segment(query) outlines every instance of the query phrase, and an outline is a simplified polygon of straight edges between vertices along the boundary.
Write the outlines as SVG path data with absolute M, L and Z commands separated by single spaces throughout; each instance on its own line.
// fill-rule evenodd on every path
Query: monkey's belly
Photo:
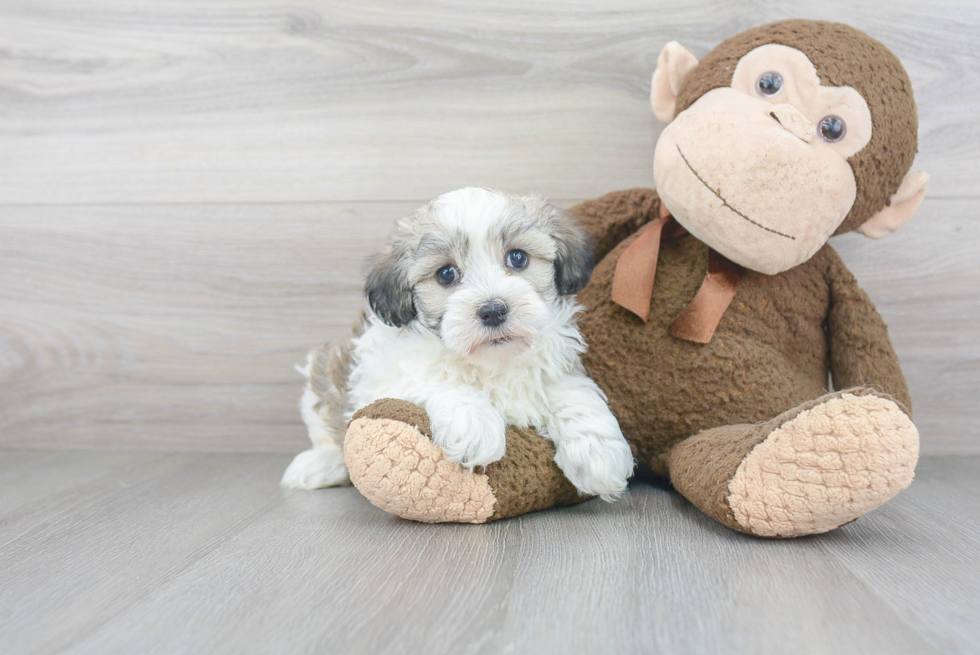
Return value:
M 649 322 L 645 323 L 610 300 L 612 273 L 619 254 L 633 239 L 627 239 L 597 266 L 592 282 L 579 296 L 588 309 L 580 318 L 580 327 L 589 347 L 584 360 L 590 374 L 605 392 L 627 438 L 636 448 L 642 464 L 647 464 L 678 441 L 707 428 L 767 420 L 827 391 L 827 341 L 822 327 L 827 311 L 828 290 L 822 278 L 805 265 L 774 277 L 747 272 L 711 343 L 703 345 L 680 340 L 668 334 L 669 325 L 697 292 L 706 270 L 707 248 L 692 237 L 665 244 L 661 250 Z

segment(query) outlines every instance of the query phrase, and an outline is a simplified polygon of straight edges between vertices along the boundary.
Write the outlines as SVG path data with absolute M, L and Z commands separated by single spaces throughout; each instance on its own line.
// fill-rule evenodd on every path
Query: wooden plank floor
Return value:
M 176 454 L 0 450 L 0 642 L 4 655 L 35 653 L 440 653 L 891 653 L 976 653 L 980 635 L 980 458 L 925 458 L 912 488 L 883 508 L 829 535 L 778 542 L 745 537 L 714 524 L 670 490 L 636 483 L 626 499 L 610 506 L 596 500 L 574 508 L 544 512 L 485 526 L 425 525 L 403 521 L 374 508 L 351 488 L 306 492 L 281 491 L 275 484 L 289 458 L 273 454 Z

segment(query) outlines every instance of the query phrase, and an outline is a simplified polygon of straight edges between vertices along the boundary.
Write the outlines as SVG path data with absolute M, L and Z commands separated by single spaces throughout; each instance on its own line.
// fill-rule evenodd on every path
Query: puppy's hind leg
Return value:
M 308 356 L 306 367 L 299 370 L 308 378 L 300 404 L 301 415 L 307 427 L 313 448 L 297 455 L 286 470 L 281 481 L 282 487 L 298 489 L 312 489 L 349 484 L 350 480 L 344 458 L 343 443 L 349 411 L 347 396 L 347 384 L 353 361 L 352 355 L 353 345 L 350 339 L 314 350 Z M 360 323 L 355 329 L 355 337 L 359 331 Z
M 313 448 L 298 454 L 283 474 L 280 486 L 297 489 L 314 489 L 349 484 L 349 479 L 342 446 L 343 436 L 337 434 L 317 409 L 321 405 L 319 397 L 308 384 L 302 396 L 300 405 L 301 413 L 308 429 Z

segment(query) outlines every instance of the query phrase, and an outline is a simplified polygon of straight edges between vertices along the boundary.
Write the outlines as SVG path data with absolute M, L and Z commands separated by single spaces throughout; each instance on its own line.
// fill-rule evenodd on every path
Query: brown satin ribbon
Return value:
M 618 260 L 612 286 L 612 300 L 638 316 L 645 322 L 648 321 L 661 240 L 686 233 L 661 204 L 659 217 L 624 251 Z M 710 342 L 722 318 L 737 292 L 742 273 L 742 268 L 713 250 L 709 250 L 708 270 L 700 288 L 692 301 L 671 324 L 669 331 L 674 337 L 697 343 L 706 344 Z
M 710 342 L 721 320 L 731 303 L 737 291 L 741 278 L 742 268 L 713 250 L 709 250 L 707 273 L 699 290 L 692 301 L 675 319 L 669 329 L 670 334 L 684 340 L 702 344 L 706 344 Z
M 661 217 L 650 223 L 648 227 L 619 257 L 614 275 L 611 294 L 613 301 L 640 317 L 644 322 L 648 320 L 663 228 L 672 219 Z

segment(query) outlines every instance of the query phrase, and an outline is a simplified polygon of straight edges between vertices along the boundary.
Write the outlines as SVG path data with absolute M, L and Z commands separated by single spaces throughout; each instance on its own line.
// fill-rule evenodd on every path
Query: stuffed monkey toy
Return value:
M 606 395 L 634 452 L 640 476 L 661 476 L 702 511 L 733 530 L 765 537 L 792 537 L 830 531 L 882 505 L 910 484 L 919 452 L 907 387 L 881 317 L 827 239 L 852 230 L 877 239 L 907 223 L 925 196 L 928 175 L 909 171 L 917 148 L 917 117 L 910 81 L 898 59 L 881 43 L 847 25 L 791 19 L 755 28 L 724 41 L 700 61 L 674 41 L 663 47 L 652 81 L 651 101 L 655 115 L 666 124 L 653 155 L 657 190 L 637 189 L 612 193 L 571 209 L 593 237 L 597 265 L 579 300 L 585 307 L 579 326 L 589 348 L 583 362 Z M 530 430 L 510 428 L 505 458 L 474 472 L 446 459 L 430 440 L 425 412 L 403 401 L 383 400 L 361 410 L 350 424 L 344 448 L 352 482 L 376 505 L 399 516 L 422 521 L 484 522 L 581 500 L 555 464 L 552 444 Z

